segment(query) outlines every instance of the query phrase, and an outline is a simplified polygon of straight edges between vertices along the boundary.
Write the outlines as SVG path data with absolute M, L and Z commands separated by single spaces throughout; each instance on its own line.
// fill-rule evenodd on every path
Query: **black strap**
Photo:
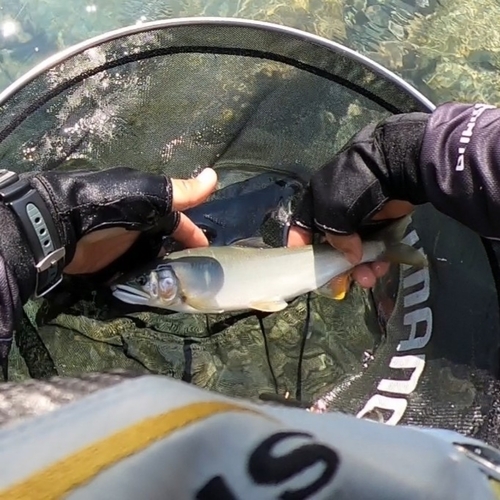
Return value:
M 62 280 L 65 258 L 65 248 L 61 245 L 61 241 L 53 220 L 40 194 L 25 180 L 20 179 L 15 172 L 0 169 L 0 200 L 13 210 L 17 217 L 24 232 L 35 259 L 37 272 L 36 277 L 35 298 L 42 297 L 56 287 Z

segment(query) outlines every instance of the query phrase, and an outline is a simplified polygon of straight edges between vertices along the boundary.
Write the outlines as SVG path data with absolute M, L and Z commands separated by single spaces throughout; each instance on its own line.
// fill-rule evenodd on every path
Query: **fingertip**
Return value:
M 374 262 L 371 266 L 374 274 L 377 278 L 381 278 L 383 276 L 388 272 L 390 267 L 390 262 L 379 261 L 378 262 Z
M 217 173 L 211 168 L 205 168 L 199 175 L 194 178 L 188 179 L 171 179 L 172 185 L 172 209 L 182 211 L 197 205 L 205 201 L 216 188 L 217 184 Z
M 215 186 L 217 182 L 218 178 L 217 174 L 215 170 L 209 167 L 208 167 L 204 169 L 196 176 L 196 180 L 200 181 L 202 183 L 207 185 L 211 185 Z
M 288 236 L 287 247 L 293 247 L 302 246 L 310 244 L 312 241 L 312 233 L 305 229 L 295 225 L 291 227 Z
M 353 248 L 354 249 L 349 249 L 344 251 L 345 256 L 349 262 L 353 265 L 358 265 L 361 260 L 362 256 L 361 252 L 358 252 L 357 249 Z
M 354 269 L 352 274 L 353 278 L 361 287 L 366 288 L 372 288 L 376 283 L 376 277 L 370 266 L 366 265 L 360 265 Z
M 198 230 L 192 235 L 194 236 L 184 243 L 186 247 L 194 248 L 199 247 L 205 247 L 209 246 L 209 242 L 203 231 L 199 230 L 198 232 Z
M 327 233 L 326 235 L 326 239 L 330 245 L 343 253 L 346 258 L 351 264 L 356 265 L 361 261 L 363 252 L 362 249 L 362 242 L 358 234 L 346 235 L 338 235 Z
M 173 238 L 177 241 L 181 243 L 186 247 L 190 248 L 201 247 L 205 247 L 209 245 L 208 239 L 203 231 L 191 221 L 188 217 L 183 214 L 181 214 L 179 223 L 176 229 L 172 234 Z

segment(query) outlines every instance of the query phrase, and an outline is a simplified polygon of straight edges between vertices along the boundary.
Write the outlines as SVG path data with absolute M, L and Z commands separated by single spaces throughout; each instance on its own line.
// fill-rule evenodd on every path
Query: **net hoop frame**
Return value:
M 0 106 L 5 105 L 6 101 L 41 75 L 70 58 L 97 46 L 126 36 L 157 30 L 171 29 L 192 25 L 239 27 L 250 28 L 284 34 L 309 43 L 315 44 L 348 58 L 369 69 L 384 79 L 389 81 L 403 90 L 430 112 L 434 110 L 436 106 L 413 86 L 393 72 L 364 55 L 339 43 L 327 39 L 295 28 L 268 22 L 237 18 L 215 17 L 185 17 L 140 23 L 109 31 L 73 45 L 49 57 L 41 62 L 15 81 L 0 93 Z

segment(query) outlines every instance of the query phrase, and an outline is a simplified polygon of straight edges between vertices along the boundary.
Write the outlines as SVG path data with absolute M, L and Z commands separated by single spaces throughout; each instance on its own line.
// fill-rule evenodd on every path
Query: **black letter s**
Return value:
M 284 432 L 275 434 L 264 441 L 252 454 L 249 460 L 248 469 L 251 476 L 257 484 L 264 484 L 268 485 L 281 483 L 293 477 L 318 462 L 323 462 L 326 467 L 321 476 L 311 484 L 299 490 L 291 491 L 285 491 L 280 498 L 284 500 L 302 500 L 317 492 L 327 484 L 334 476 L 339 464 L 339 459 L 335 451 L 323 445 L 317 444 L 306 444 L 285 455 L 276 458 L 271 455 L 272 449 L 275 445 L 284 440 L 296 437 L 307 437 L 313 439 L 311 434 L 299 432 Z

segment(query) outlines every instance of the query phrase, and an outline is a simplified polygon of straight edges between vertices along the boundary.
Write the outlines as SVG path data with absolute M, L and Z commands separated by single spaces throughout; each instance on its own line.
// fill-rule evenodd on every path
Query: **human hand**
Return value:
M 164 235 L 172 235 L 185 246 L 198 246 L 209 245 L 204 233 L 180 212 L 205 200 L 215 189 L 217 176 L 214 170 L 206 169 L 195 179 L 183 180 L 119 167 L 101 171 L 37 172 L 23 174 L 12 188 L 6 188 L 6 203 L 0 206 L 4 230 L 8 236 L 0 242 L 1 252 L 17 276 L 23 302 L 34 293 L 39 296 L 55 285 L 63 272 L 70 274 L 84 274 L 95 273 L 115 263 L 113 272 L 119 272 L 128 266 L 158 256 Z M 19 209 L 17 218 L 6 206 L 13 203 L 28 203 Z M 8 190 L 19 194 L 16 202 Z M 16 174 L 6 173 L 3 178 L 11 178 Z
M 354 264 L 360 261 L 362 253 L 362 244 L 358 232 L 365 223 L 398 218 L 410 214 L 415 205 L 427 202 L 427 195 L 421 181 L 420 166 L 420 151 L 428 116 L 424 113 L 411 113 L 392 116 L 377 123 L 371 124 L 361 129 L 335 157 L 315 172 L 297 210 L 289 236 L 288 246 L 298 246 L 311 242 L 313 231 L 322 233 L 330 244 L 344 253 L 347 259 Z M 357 266 L 352 272 L 352 278 L 367 289 L 375 285 L 376 280 L 387 272 L 389 265 L 383 261 Z
M 361 260 L 362 254 L 362 242 L 360 236 L 356 233 L 344 236 L 327 233 L 324 238 L 335 248 L 344 253 L 345 257 L 353 264 L 357 264 Z M 377 279 L 385 275 L 389 269 L 389 262 L 377 261 L 373 263 L 356 266 L 351 273 L 351 278 L 364 288 L 372 288 L 375 284 Z M 380 211 L 373 216 L 372 220 L 383 220 L 396 219 L 409 214 L 413 211 L 414 207 L 409 202 L 397 200 L 387 201 Z M 290 230 L 288 240 L 288 246 L 293 247 L 306 245 L 312 243 L 312 231 L 293 225 Z
M 7 379 L 7 361 L 12 342 L 12 334 L 21 317 L 21 306 L 33 297 L 41 297 L 54 288 L 61 280 L 62 273 L 79 274 L 94 273 L 105 268 L 116 260 L 119 268 L 127 260 L 136 262 L 148 256 L 156 257 L 161 246 L 163 235 L 170 234 L 185 246 L 198 246 L 209 245 L 205 235 L 196 225 L 180 212 L 204 201 L 216 188 L 217 176 L 213 169 L 205 169 L 196 179 L 180 180 L 124 168 L 116 168 L 103 171 L 60 172 L 56 171 L 27 173 L 20 176 L 10 171 L 0 170 L 0 218 L 3 236 L 0 240 L 0 301 L 2 312 L 0 324 L 0 365 L 4 378 Z
M 141 233 L 141 230 L 128 230 L 123 227 L 108 228 L 91 232 L 85 235 L 78 241 L 73 259 L 65 268 L 65 274 L 87 274 L 96 272 L 106 267 L 128 251 L 137 240 Z M 217 181 L 217 175 L 213 169 L 205 169 L 195 178 L 186 180 L 180 179 L 171 179 L 172 191 L 171 211 L 175 213 L 182 211 L 202 203 L 214 191 Z M 208 241 L 202 230 L 191 221 L 188 217 L 181 213 L 176 213 L 176 222 L 172 221 L 171 236 L 186 247 L 193 247 L 208 246 Z M 144 183 L 150 182 L 145 176 Z M 135 196 L 135 192 L 130 194 Z M 140 189 L 136 192 L 141 193 Z

